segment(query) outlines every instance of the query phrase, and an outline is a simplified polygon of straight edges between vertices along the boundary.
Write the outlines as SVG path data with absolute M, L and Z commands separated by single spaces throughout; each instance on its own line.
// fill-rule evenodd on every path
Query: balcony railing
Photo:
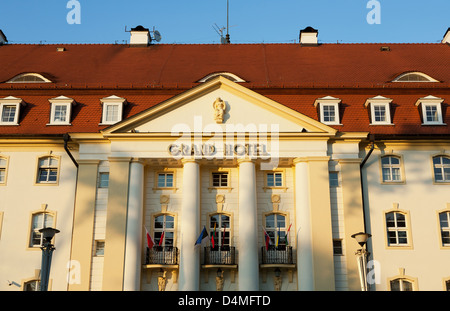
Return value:
M 221 248 L 217 247 L 215 248 L 209 247 L 205 247 L 204 256 L 204 264 L 207 265 L 234 265 L 236 264 L 235 257 L 235 247 L 225 247 Z
M 177 247 L 164 247 L 156 246 L 151 249 L 147 248 L 146 257 L 146 263 L 147 265 L 151 264 L 170 265 L 174 265 L 178 264 L 178 256 L 179 252 Z
M 270 246 L 267 250 L 266 247 L 262 247 L 261 252 L 262 264 L 293 264 L 292 247 L 288 246 L 282 246 L 278 247 Z

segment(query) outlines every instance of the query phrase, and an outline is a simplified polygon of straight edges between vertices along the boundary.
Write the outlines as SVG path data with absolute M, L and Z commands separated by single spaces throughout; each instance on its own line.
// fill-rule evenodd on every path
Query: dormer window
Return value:
M 226 78 L 234 82 L 247 82 L 235 74 L 234 74 L 227 72 L 216 72 L 218 73 L 213 73 L 208 75 L 197 82 L 202 83 L 207 82 L 213 79 L 218 76 L 221 76 Z
M 388 125 L 392 124 L 391 117 L 390 104 L 393 100 L 382 96 L 377 96 L 372 98 L 367 99 L 365 106 L 369 108 L 370 111 L 371 125 Z
M 338 98 L 336 98 L 329 96 L 325 96 L 327 97 L 320 98 L 315 101 L 314 106 L 318 107 L 319 111 L 320 122 L 331 125 L 340 125 L 339 108 L 339 103 L 342 101 Z
M 7 82 L 8 83 L 51 83 L 52 81 L 37 73 L 24 73 L 16 76 Z
M 393 80 L 392 82 L 439 82 L 439 81 L 423 73 L 419 72 L 408 72 L 402 74 Z
M 51 104 L 50 122 L 49 125 L 70 125 L 71 113 L 72 105 L 75 103 L 73 99 L 64 96 L 60 96 L 49 100 Z
M 123 105 L 126 103 L 126 99 L 125 99 L 114 95 L 109 97 L 101 99 L 101 101 L 103 105 L 103 111 L 101 124 L 105 124 L 109 125 L 114 124 L 122 120 L 123 109 Z
M 23 104 L 23 103 L 22 99 L 10 96 L 0 100 L 0 114 L 1 112 L 0 121 L 0 125 L 18 125 L 19 123 L 20 108 Z
M 443 99 L 431 95 L 420 99 L 415 103 L 419 108 L 419 112 L 421 113 L 422 121 L 422 125 L 444 125 L 443 120 L 441 105 Z

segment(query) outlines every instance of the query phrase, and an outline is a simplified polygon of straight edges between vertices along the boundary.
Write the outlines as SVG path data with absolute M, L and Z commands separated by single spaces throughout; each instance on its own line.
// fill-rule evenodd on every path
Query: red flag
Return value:
M 164 231 L 163 231 L 159 241 L 159 246 L 163 245 L 162 244 L 162 243 L 164 236 Z
M 150 249 L 153 248 L 154 244 L 155 244 L 147 229 L 148 228 L 145 228 L 146 232 L 147 241 L 147 245 Z
M 211 234 L 211 238 L 212 248 L 215 248 L 215 239 L 214 241 L 216 228 L 216 223 L 214 223 L 214 230 L 212 236 Z
M 265 236 L 265 240 L 266 250 L 268 250 L 270 242 L 270 237 L 266 231 L 264 227 L 263 228 Z

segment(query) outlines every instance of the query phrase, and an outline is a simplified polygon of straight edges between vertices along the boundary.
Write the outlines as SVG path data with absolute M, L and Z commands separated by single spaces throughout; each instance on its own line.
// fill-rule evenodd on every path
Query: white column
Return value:
M 181 240 L 180 255 L 179 278 L 179 291 L 199 291 L 200 260 L 200 249 L 194 246 L 199 234 L 201 230 L 200 225 L 200 184 L 199 163 L 192 159 L 183 159 L 183 187 L 182 191 L 183 195 L 182 201 L 181 222 Z
M 140 287 L 142 263 L 141 262 L 143 222 L 143 208 L 144 186 L 144 165 L 136 159 L 131 161 L 130 169 L 128 199 L 127 222 L 125 252 L 124 277 L 124 282 L 123 287 L 124 291 L 139 291 Z
M 297 235 L 297 272 L 298 290 L 303 291 L 310 291 L 314 290 L 313 254 L 312 245 L 311 217 L 310 210 L 309 186 L 308 177 L 308 163 L 303 161 L 300 159 L 294 159 L 295 169 L 295 195 L 296 213 Z
M 255 165 L 251 160 L 239 160 L 239 244 L 239 262 L 238 266 L 239 280 L 239 291 L 259 291 L 259 272 L 258 249 L 257 220 L 256 178 Z

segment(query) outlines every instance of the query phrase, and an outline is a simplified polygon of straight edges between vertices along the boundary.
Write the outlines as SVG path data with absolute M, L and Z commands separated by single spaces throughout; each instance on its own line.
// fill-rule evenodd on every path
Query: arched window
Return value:
M 439 212 L 439 224 L 440 228 L 441 244 L 442 246 L 449 247 L 450 245 L 450 211 Z
M 391 291 L 413 291 L 414 289 L 414 284 L 412 281 L 405 278 L 398 278 L 390 281 L 390 287 Z
M 387 234 L 387 240 L 388 246 L 405 246 L 409 245 L 409 235 L 408 231 L 407 214 L 400 212 L 389 212 L 385 214 Z
M 45 156 L 40 158 L 39 157 L 38 164 L 37 183 L 44 184 L 53 184 L 58 182 L 58 174 L 59 162 L 58 158 L 51 156 Z
M 265 229 L 270 239 L 269 245 L 269 249 L 285 249 L 288 244 L 287 233 L 288 228 L 287 225 L 286 215 L 279 213 L 271 213 L 265 215 Z
M 29 247 L 39 247 L 43 245 L 43 236 L 41 232 L 39 232 L 40 229 L 48 227 L 54 227 L 54 220 L 55 218 L 53 213 L 47 212 L 38 212 L 33 214 L 32 215 L 31 228 L 30 236 Z
M 401 158 L 397 156 L 384 156 L 381 158 L 382 174 L 382 178 L 383 182 L 398 182 L 402 181 L 401 164 Z
M 231 230 L 230 225 L 230 215 L 222 213 L 218 213 L 210 216 L 210 220 L 209 225 L 210 230 L 209 231 L 211 235 L 211 246 L 213 250 L 230 250 L 230 234 Z
M 170 214 L 159 214 L 154 217 L 154 241 L 156 246 L 164 247 L 167 249 L 174 248 L 175 232 L 175 216 Z
M 433 159 L 434 181 L 440 183 L 446 183 L 450 182 L 450 157 L 446 156 L 434 156 Z
M 393 80 L 393 82 L 440 82 L 423 73 L 419 72 L 408 72 L 402 74 Z
M 8 81 L 6 82 L 9 83 L 50 83 L 53 81 L 51 81 L 40 74 L 36 73 L 24 73 L 16 76 Z

